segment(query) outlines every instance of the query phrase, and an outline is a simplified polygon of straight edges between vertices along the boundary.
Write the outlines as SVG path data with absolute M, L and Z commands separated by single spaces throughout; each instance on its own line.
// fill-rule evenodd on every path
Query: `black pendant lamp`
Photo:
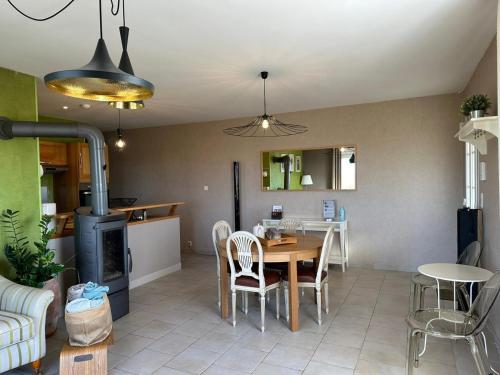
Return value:
M 119 29 L 122 46 L 122 52 L 119 65 L 119 69 L 129 74 L 134 75 L 133 68 L 127 51 L 128 41 L 129 29 L 126 25 L 125 18 L 125 0 L 122 0 L 123 26 L 120 26 Z M 145 106 L 143 99 L 138 101 L 121 101 L 109 102 L 109 105 L 115 108 L 120 109 L 128 109 L 132 110 L 144 108 Z
M 88 64 L 78 69 L 70 70 L 65 70 L 47 74 L 44 78 L 46 86 L 64 95 L 84 99 L 97 101 L 118 102 L 138 101 L 147 99 L 153 96 L 154 90 L 153 84 L 145 80 L 118 68 L 114 65 L 109 55 L 102 33 L 102 11 L 101 0 L 99 0 L 100 36 L 98 41 L 94 55 Z
M 264 114 L 255 118 L 253 121 L 245 125 L 228 128 L 224 129 L 224 133 L 234 136 L 247 137 L 271 137 L 290 136 L 306 132 L 308 130 L 306 126 L 301 125 L 284 123 L 275 118 L 274 116 L 267 114 L 266 91 L 266 80 L 269 74 L 265 70 L 259 74 L 263 81 L 264 111 Z
M 123 140 L 123 135 L 121 127 L 121 111 L 119 108 L 118 113 L 118 123 L 117 134 L 117 138 L 115 142 L 115 147 L 120 151 L 124 149 L 126 147 L 126 143 L 124 139 Z

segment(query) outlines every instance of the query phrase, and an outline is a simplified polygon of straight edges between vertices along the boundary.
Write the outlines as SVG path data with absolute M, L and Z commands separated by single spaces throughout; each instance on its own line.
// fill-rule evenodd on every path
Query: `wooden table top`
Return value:
M 293 258 L 298 261 L 306 260 L 318 257 L 320 253 L 323 242 L 321 238 L 305 235 L 307 236 L 297 236 L 298 240 L 297 244 L 287 244 L 268 247 L 263 245 L 262 246 L 264 258 L 263 261 L 268 263 L 277 262 L 288 262 Z M 219 242 L 219 248 L 221 249 L 220 256 L 226 258 L 227 258 L 226 245 L 226 239 Z M 258 261 L 256 245 L 254 243 L 252 251 L 254 254 L 254 261 Z M 233 257 L 236 257 L 236 249 L 233 249 Z

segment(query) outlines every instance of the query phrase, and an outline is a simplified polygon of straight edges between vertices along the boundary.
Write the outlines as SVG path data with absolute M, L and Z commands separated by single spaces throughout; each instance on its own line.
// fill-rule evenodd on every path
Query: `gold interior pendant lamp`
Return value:
M 123 22 L 123 26 L 120 26 L 119 29 L 122 46 L 122 53 L 120 61 L 118 68 L 123 71 L 132 75 L 134 75 L 134 73 L 127 49 L 128 43 L 129 28 L 126 26 L 125 15 L 125 0 L 122 0 L 123 4 L 122 6 Z M 145 107 L 143 99 L 138 101 L 121 101 L 109 102 L 108 104 L 113 107 L 119 109 L 127 109 L 132 110 L 141 109 Z
M 78 69 L 58 71 L 53 73 L 48 74 L 43 78 L 47 87 L 67 96 L 83 99 L 98 101 L 113 102 L 129 102 L 145 100 L 152 97 L 154 93 L 154 85 L 150 82 L 117 68 L 113 63 L 109 55 L 102 33 L 102 9 L 101 0 L 99 0 L 100 36 L 97 44 L 94 55 L 88 64 Z

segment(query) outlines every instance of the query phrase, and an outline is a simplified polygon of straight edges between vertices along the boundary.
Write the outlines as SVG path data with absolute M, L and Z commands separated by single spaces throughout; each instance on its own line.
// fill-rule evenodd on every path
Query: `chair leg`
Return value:
M 220 311 L 221 305 L 221 298 L 220 281 L 220 276 L 218 276 L 217 286 L 218 296 L 218 307 Z
M 286 321 L 289 322 L 289 296 L 288 287 L 286 283 L 284 286 L 285 310 L 286 316 Z
M 327 281 L 324 285 L 324 291 L 323 289 L 325 304 L 325 308 L 326 314 L 329 314 L 329 290 L 328 283 Z
M 266 298 L 265 293 L 263 294 L 261 294 L 260 302 L 261 314 L 261 332 L 264 332 L 265 328 L 265 312 Z
M 276 319 L 279 320 L 280 318 L 280 287 L 277 287 L 276 290 Z
M 236 324 L 236 292 L 234 289 L 232 292 L 232 312 L 233 326 L 237 325 Z
M 407 375 L 411 375 L 413 374 L 413 370 L 415 358 L 415 351 L 416 353 L 415 346 L 415 342 L 414 335 L 416 335 L 412 332 L 411 331 L 408 340 L 408 349 L 407 356 L 406 373 Z
M 246 316 L 248 313 L 248 292 L 244 292 L 244 312 Z
M 242 291 L 241 294 L 241 310 L 244 314 L 245 310 L 245 293 L 247 292 Z
M 479 375 L 487 375 L 480 353 L 479 348 L 475 340 L 476 339 L 472 337 L 468 337 L 467 340 L 469 344 L 472 356 L 473 356 L 476 367 L 478 371 Z
M 31 366 L 33 370 L 34 370 L 36 374 L 41 374 L 41 364 L 42 360 L 40 359 L 37 360 L 31 363 Z
M 419 292 L 419 299 L 418 304 L 419 302 L 418 309 L 419 310 L 420 310 L 424 308 L 425 304 L 425 295 L 426 289 L 421 286 L 418 286 Z
M 318 288 L 316 292 L 317 305 L 318 321 L 318 325 L 320 325 L 322 324 L 321 313 L 322 315 L 321 306 L 321 288 Z

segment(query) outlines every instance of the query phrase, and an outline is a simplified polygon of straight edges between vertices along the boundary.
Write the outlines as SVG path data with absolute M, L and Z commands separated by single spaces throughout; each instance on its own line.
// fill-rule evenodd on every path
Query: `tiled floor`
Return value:
M 301 298 L 301 327 L 298 333 L 290 332 L 283 317 L 278 322 L 274 315 L 274 297 L 269 305 L 265 333 L 259 332 L 260 316 L 257 300 L 251 297 L 248 317 L 238 310 L 236 328 L 219 318 L 216 302 L 215 257 L 186 254 L 183 258 L 183 270 L 131 291 L 131 313 L 113 324 L 116 342 L 109 350 L 109 362 L 110 374 L 150 374 L 167 375 L 198 374 L 213 375 L 236 374 L 282 374 L 395 375 L 404 374 L 407 329 L 404 318 L 408 313 L 410 274 L 350 268 L 345 274 L 334 269 L 330 273 L 330 314 L 324 316 L 321 327 L 316 324 L 316 309 L 311 291 Z M 415 374 L 457 374 L 454 346 L 448 340 L 430 340 L 428 350 Z M 58 370 L 58 354 L 65 337 L 63 327 L 48 343 L 48 354 L 44 362 L 45 374 L 56 374 Z M 467 350 L 462 348 L 461 363 L 469 363 Z M 27 373 L 27 368 L 8 373 Z

